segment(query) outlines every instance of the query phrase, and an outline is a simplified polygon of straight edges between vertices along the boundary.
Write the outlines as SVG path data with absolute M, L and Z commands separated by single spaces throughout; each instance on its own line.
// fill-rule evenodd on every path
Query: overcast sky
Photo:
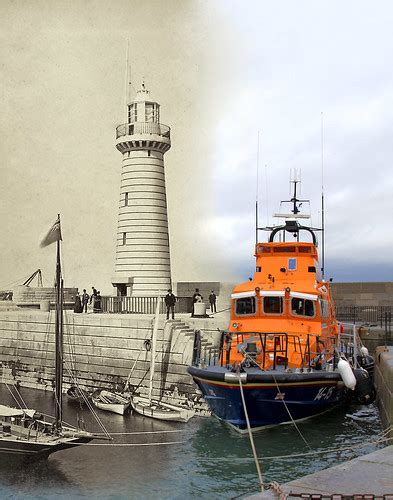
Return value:
M 113 272 L 121 164 L 121 156 L 115 147 L 115 126 L 124 122 L 125 66 L 127 38 L 130 45 L 131 80 L 137 89 L 143 77 L 153 98 L 161 104 L 161 121 L 172 128 L 172 147 L 165 158 L 173 281 L 198 280 L 244 281 L 254 270 L 255 207 L 258 136 L 259 131 L 259 186 L 260 224 L 273 223 L 270 214 L 278 210 L 280 200 L 289 196 L 289 169 L 301 169 L 303 197 L 312 199 L 313 225 L 320 224 L 321 160 L 321 111 L 324 125 L 324 179 L 326 214 L 326 270 L 335 281 L 393 281 L 392 247 L 393 75 L 392 3 L 387 1 L 267 1 L 255 0 L 69 1 L 0 1 L 1 127 L 0 289 L 42 268 L 46 285 L 53 283 L 55 247 L 39 248 L 39 238 L 54 222 L 58 212 L 62 215 L 64 268 L 67 286 L 96 287 L 109 294 Z

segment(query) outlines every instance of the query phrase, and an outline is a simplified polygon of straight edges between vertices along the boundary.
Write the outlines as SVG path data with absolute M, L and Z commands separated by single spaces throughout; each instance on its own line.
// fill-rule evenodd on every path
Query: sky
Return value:
M 60 214 L 62 218 L 64 272 L 67 286 L 88 288 L 94 285 L 105 294 L 112 293 L 111 278 L 114 273 L 115 241 L 122 155 L 115 149 L 115 127 L 124 121 L 126 51 L 129 43 L 130 97 L 143 81 L 161 107 L 161 122 L 171 127 L 172 148 L 165 155 L 165 163 L 173 281 L 245 281 L 254 271 L 255 201 L 259 203 L 259 225 L 272 224 L 281 200 L 289 198 L 290 169 L 301 172 L 302 197 L 311 199 L 312 224 L 318 226 L 321 221 L 321 185 L 325 196 L 326 252 L 326 276 L 338 281 L 393 281 L 391 214 L 393 210 L 393 140 L 392 4 L 388 1 L 350 1 L 156 0 L 72 0 L 66 3 L 55 0 L 1 0 L 0 62 L 1 66 L 0 162 L 0 289 L 8 288 L 41 267 L 46 286 L 53 284 L 55 246 L 39 249 L 39 241 Z

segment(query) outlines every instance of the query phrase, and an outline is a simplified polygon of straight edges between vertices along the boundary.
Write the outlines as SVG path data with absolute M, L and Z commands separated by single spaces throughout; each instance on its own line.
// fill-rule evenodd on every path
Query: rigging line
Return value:
M 127 378 L 124 388 L 123 392 L 125 392 L 129 385 L 130 380 L 133 372 L 139 359 L 140 355 L 142 351 L 142 347 L 139 351 L 138 355 L 130 372 Z M 146 336 L 145 334 L 145 338 L 142 340 L 145 342 L 149 336 L 149 332 L 150 332 L 148 329 Z M 135 388 L 134 391 L 132 392 L 135 392 Z M 146 377 L 146 374 L 145 375 Z
M 83 400 L 99 426 L 102 430 L 104 435 L 105 435 L 110 438 L 112 438 L 110 434 L 107 430 L 105 426 L 99 417 L 99 416 L 92 404 L 88 399 L 81 388 L 78 380 L 72 373 L 72 372 L 69 367 L 68 363 L 65 362 L 64 365 L 70 377 L 70 378 L 77 387 L 78 388 Z
M 163 446 L 180 444 L 184 444 L 187 442 L 185 441 L 171 441 L 173 442 L 169 442 L 139 443 L 85 443 L 84 447 L 85 446 L 94 446 L 125 447 L 129 447 L 150 446 Z
M 296 429 L 300 436 L 303 441 L 310 450 L 312 449 L 311 447 L 306 440 L 300 430 L 292 416 L 290 411 L 284 399 L 284 396 L 279 387 L 274 374 L 272 374 L 274 382 L 275 382 L 280 398 L 283 403 L 290 418 L 292 423 Z M 264 369 L 245 351 L 243 349 L 242 351 L 246 358 L 247 357 L 254 363 L 262 370 Z
M 14 400 L 21 410 L 23 409 L 22 406 L 21 406 L 19 401 L 18 401 L 13 393 L 7 383 L 5 383 L 5 384 L 7 388 Z
M 26 409 L 28 408 L 19 390 L 18 391 L 18 387 L 13 383 L 12 385 L 13 389 L 17 392 L 16 393 L 20 399 L 22 403 Z
M 257 470 L 260 486 L 262 493 L 264 490 L 263 481 L 263 477 L 261 472 L 255 445 L 253 438 L 249 420 L 248 413 L 245 401 L 242 384 L 240 371 L 239 370 L 238 375 L 239 384 L 243 408 L 246 419 L 247 428 L 254 458 L 255 464 Z
M 171 433 L 186 432 L 187 429 L 176 429 L 172 430 L 152 431 L 144 431 L 124 432 L 116 432 L 110 434 L 113 436 L 130 435 L 134 435 L 155 434 L 160 434 Z M 95 433 L 99 435 L 102 433 Z
M 103 432 L 107 437 L 111 437 L 105 426 L 99 417 L 92 404 L 88 399 L 84 393 L 84 392 L 80 386 L 78 379 L 75 377 L 69 367 L 68 363 L 65 362 L 64 365 L 69 375 L 71 380 L 77 387 L 83 399 L 89 410 L 92 414 L 99 426 L 103 431 Z

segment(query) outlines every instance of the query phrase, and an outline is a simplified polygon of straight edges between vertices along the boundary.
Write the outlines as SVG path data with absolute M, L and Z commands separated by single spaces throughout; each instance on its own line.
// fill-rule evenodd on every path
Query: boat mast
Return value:
M 152 398 L 153 382 L 154 373 L 155 367 L 156 345 L 157 338 L 158 324 L 159 319 L 160 301 L 160 295 L 158 295 L 157 300 L 153 329 L 152 336 L 151 358 L 150 367 L 149 390 L 149 402 L 151 403 Z
M 259 192 L 258 188 L 259 180 L 259 131 L 258 129 L 257 146 L 257 155 L 256 176 L 256 193 L 255 214 L 255 250 L 258 243 L 258 198 Z
M 55 330 L 55 424 L 57 431 L 61 432 L 62 426 L 62 387 L 63 365 L 63 281 L 61 275 L 60 243 L 58 238 L 57 243 L 56 277 L 56 307 Z M 59 226 L 60 228 L 60 214 L 58 214 Z
M 323 139 L 323 112 L 321 112 L 321 218 L 322 240 L 322 270 L 321 268 L 322 274 L 323 279 L 325 275 L 325 223 L 324 200 L 324 162 Z

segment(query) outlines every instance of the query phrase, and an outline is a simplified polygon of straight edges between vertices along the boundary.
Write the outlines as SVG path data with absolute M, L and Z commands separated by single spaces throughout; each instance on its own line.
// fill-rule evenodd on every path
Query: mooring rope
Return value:
M 169 442 L 164 442 L 142 443 L 88 443 L 83 446 L 95 446 L 126 447 L 130 447 L 151 446 L 164 446 L 171 445 L 184 444 L 187 442 L 185 441 L 173 441 Z
M 250 425 L 247 408 L 246 405 L 243 390 L 240 371 L 238 371 L 238 377 L 239 383 L 242 402 L 245 416 L 246 420 L 247 428 L 251 445 L 258 476 L 261 489 L 262 493 L 264 490 L 263 481 L 263 477 L 261 472 L 257 454 L 254 441 L 252 435 L 252 431 Z
M 308 442 L 307 441 L 304 437 L 292 416 L 290 411 L 284 399 L 284 395 L 281 391 L 278 384 L 274 374 L 272 374 L 274 382 L 275 382 L 278 392 L 280 396 L 280 399 L 283 403 L 292 423 L 303 441 L 310 450 L 312 449 Z M 244 350 L 242 350 L 243 353 L 245 357 L 250 359 L 252 363 L 256 364 L 263 372 L 263 368 Z

